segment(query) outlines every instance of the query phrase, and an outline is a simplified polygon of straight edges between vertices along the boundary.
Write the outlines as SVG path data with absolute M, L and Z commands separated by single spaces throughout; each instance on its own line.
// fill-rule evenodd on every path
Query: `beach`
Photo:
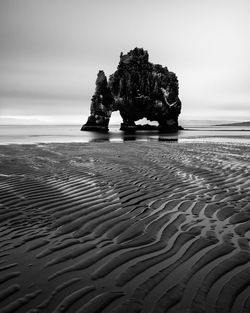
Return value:
M 114 313 L 159 313 L 250 312 L 250 157 L 250 145 L 241 143 L 185 142 L 152 141 L 115 142 L 13 144 L 0 147 L 0 302 L 0 312 L 35 313 L 39 312 Z

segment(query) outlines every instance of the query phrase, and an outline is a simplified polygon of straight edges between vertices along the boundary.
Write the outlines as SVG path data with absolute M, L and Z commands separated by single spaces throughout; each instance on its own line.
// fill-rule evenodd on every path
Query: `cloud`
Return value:
M 25 112 L 29 114 L 70 114 L 71 110 L 80 113 L 89 111 L 90 100 L 95 88 L 95 81 L 98 70 L 103 69 L 108 76 L 116 70 L 121 50 L 125 53 L 136 46 L 148 49 L 151 62 L 163 64 L 178 75 L 180 86 L 180 97 L 183 103 L 182 117 L 196 115 L 203 119 L 208 115 L 233 115 L 242 118 L 242 112 L 248 113 L 250 75 L 248 70 L 250 66 L 249 19 L 250 2 L 246 0 L 213 0 L 209 1 L 195 0 L 178 0 L 174 1 L 162 0 L 136 0 L 132 1 L 110 0 L 106 1 L 90 0 L 45 0 L 41 1 L 27 0 L 0 1 L 0 111 L 7 115 Z

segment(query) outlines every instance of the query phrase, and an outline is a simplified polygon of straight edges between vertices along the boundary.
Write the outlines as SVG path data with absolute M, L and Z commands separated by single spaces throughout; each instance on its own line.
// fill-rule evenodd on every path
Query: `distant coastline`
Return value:
M 240 126 L 245 127 L 243 126 L 249 127 L 250 125 L 250 121 L 245 121 L 247 122 L 240 122 L 232 123 L 218 124 L 214 126 Z

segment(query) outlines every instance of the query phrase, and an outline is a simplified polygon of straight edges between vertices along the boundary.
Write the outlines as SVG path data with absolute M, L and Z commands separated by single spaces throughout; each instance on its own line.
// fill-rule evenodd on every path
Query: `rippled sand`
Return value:
M 204 312 L 250 312 L 250 146 L 233 144 L 142 142 L 110 143 L 103 142 L 87 144 L 53 144 L 0 146 L 0 312 L 42 312 L 113 313 Z

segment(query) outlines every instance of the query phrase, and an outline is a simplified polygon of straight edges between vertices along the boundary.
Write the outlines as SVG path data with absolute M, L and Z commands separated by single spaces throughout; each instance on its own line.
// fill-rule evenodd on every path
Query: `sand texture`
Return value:
M 0 313 L 46 313 L 50 312 L 85 313 L 158 313 L 162 312 L 173 313 L 241 313 L 250 313 L 250 146 L 237 144 L 187 143 L 146 142 L 67 144 L 12 145 L 0 146 Z

